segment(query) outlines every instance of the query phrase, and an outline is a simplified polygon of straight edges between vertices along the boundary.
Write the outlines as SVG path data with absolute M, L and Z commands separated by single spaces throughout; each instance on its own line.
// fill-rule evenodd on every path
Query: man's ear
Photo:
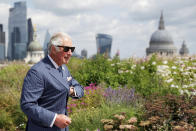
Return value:
M 56 53 L 56 48 L 53 44 L 51 47 L 51 51 L 52 53 Z

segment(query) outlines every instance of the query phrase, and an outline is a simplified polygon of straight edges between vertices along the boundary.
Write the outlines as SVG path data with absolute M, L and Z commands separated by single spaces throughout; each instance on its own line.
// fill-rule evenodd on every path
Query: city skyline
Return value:
M 38 41 L 42 44 L 44 43 L 45 35 L 48 28 L 51 33 L 58 31 L 62 31 L 68 33 L 72 37 L 78 53 L 79 55 L 82 49 L 86 49 L 88 52 L 88 57 L 91 56 L 97 52 L 96 45 L 96 34 L 101 33 L 110 34 L 113 38 L 113 42 L 111 52 L 111 56 L 114 56 L 118 49 L 120 50 L 120 58 L 127 58 L 133 56 L 141 57 L 146 56 L 145 50 L 149 45 L 150 38 L 153 32 L 157 30 L 162 9 L 165 22 L 166 29 L 172 36 L 174 43 L 178 50 L 178 53 L 184 39 L 191 54 L 196 54 L 196 40 L 195 36 L 196 32 L 196 4 L 194 0 L 172 0 L 174 1 L 167 0 L 163 1 L 159 0 L 140 0 L 136 1 L 128 0 L 123 1 L 117 0 L 110 0 L 106 1 L 100 0 L 86 0 L 82 1 L 76 0 L 69 1 L 57 0 L 48 2 L 48 0 L 27 0 L 27 18 L 31 18 L 34 25 L 35 23 L 37 27 Z M 6 45 L 8 42 L 7 36 L 8 32 L 8 24 L 9 8 L 13 6 L 14 2 L 18 2 L 20 0 L 10 0 L 6 1 L 0 0 L 0 23 L 3 24 L 6 35 Z

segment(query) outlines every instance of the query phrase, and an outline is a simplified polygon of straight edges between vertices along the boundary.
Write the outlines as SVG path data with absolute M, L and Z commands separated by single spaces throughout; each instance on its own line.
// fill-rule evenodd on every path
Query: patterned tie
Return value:
M 62 78 L 63 76 L 63 70 L 61 65 L 58 69 L 60 74 L 61 74 Z

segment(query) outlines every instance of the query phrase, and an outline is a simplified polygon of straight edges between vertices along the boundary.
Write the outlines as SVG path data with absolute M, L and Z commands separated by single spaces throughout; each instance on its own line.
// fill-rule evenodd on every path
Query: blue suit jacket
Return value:
M 82 86 L 74 79 L 69 80 L 68 82 L 67 77 L 71 77 L 70 73 L 65 65 L 62 66 L 65 68 L 64 72 L 64 76 L 63 78 L 61 73 L 56 69 L 47 56 L 42 60 L 38 63 L 33 66 L 28 72 L 24 80 L 22 92 L 21 97 L 21 108 L 23 112 L 27 115 L 28 119 L 27 127 L 27 131 L 68 131 L 68 128 L 61 129 L 55 126 L 54 124 L 52 128 L 51 129 L 50 125 L 55 115 L 55 113 L 59 114 L 63 114 L 67 115 L 67 103 L 69 95 L 69 87 L 72 85 L 75 89 L 77 95 L 76 99 L 80 98 L 84 95 L 84 91 Z

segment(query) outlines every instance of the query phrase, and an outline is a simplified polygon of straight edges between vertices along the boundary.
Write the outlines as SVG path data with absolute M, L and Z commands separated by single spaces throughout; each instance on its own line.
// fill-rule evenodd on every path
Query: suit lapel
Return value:
M 49 74 L 62 84 L 62 85 L 68 89 L 69 89 L 68 84 L 66 80 L 67 79 L 62 78 L 62 76 L 59 72 L 54 66 L 51 62 L 48 57 L 45 58 L 45 62 L 43 62 L 47 64 L 45 64 L 47 69 L 48 69 Z

